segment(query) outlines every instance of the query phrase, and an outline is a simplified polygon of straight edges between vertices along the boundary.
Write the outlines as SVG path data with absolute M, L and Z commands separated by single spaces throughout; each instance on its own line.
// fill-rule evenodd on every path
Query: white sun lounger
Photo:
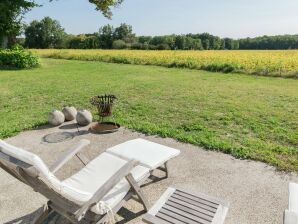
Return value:
M 294 183 L 290 183 L 289 186 L 289 202 L 288 209 L 285 210 L 284 215 L 284 224 L 298 224 L 298 184 Z
M 136 139 L 111 148 L 97 157 L 93 160 L 89 162 L 87 158 L 80 154 L 81 149 L 90 143 L 88 140 L 81 140 L 79 144 L 62 155 L 60 159 L 49 168 L 45 164 L 37 155 L 16 147 L 10 145 L 0 140 L 0 167 L 12 175 L 49 199 L 49 203 L 45 207 L 44 213 L 37 219 L 35 223 L 42 223 L 51 212 L 55 211 L 68 219 L 73 223 L 78 223 L 82 218 L 91 223 L 103 223 L 110 217 L 109 212 L 117 212 L 122 206 L 124 202 L 131 198 L 132 193 L 136 193 L 144 207 L 146 211 L 150 207 L 140 187 L 140 186 L 150 175 L 153 169 L 159 168 L 163 170 L 167 173 L 167 167 L 160 168 L 160 166 L 179 154 L 179 150 L 173 149 L 141 139 Z M 55 172 L 61 168 L 67 161 L 71 159 L 75 154 L 86 166 L 78 172 L 64 181 L 60 181 L 55 175 Z M 140 163 L 135 159 L 140 159 Z
M 166 177 L 168 177 L 168 173 L 167 162 L 171 159 L 179 155 L 180 151 L 163 145 L 139 138 L 134 140 L 128 141 L 110 148 L 105 151 L 107 152 L 125 159 L 133 159 L 138 161 L 143 166 L 149 168 L 151 172 L 156 169 L 159 169 L 166 172 Z

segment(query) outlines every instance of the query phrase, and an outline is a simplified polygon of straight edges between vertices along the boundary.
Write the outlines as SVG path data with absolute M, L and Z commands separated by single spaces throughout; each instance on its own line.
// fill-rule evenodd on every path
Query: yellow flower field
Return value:
M 194 69 L 199 69 L 217 72 L 236 72 L 268 76 L 293 77 L 298 77 L 298 50 L 261 50 L 217 51 L 157 51 L 135 50 L 97 50 L 53 49 L 48 49 L 44 50 L 31 50 L 43 57 L 54 58 L 58 58 L 80 60 L 100 61 L 107 62 L 133 64 L 150 65 L 154 65 L 170 67 L 178 67 Z

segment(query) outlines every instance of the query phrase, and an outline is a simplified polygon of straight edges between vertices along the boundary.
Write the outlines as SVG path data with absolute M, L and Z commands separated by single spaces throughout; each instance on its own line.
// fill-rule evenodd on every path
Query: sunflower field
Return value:
M 43 57 L 61 59 L 92 61 L 97 61 L 128 64 L 153 65 L 168 67 L 177 67 L 182 68 L 197 69 L 215 72 L 236 73 L 242 73 L 266 76 L 290 77 L 297 78 L 298 76 L 298 50 L 250 50 L 228 51 L 221 50 L 219 51 L 157 51 L 135 50 L 100 50 L 54 49 L 48 49 L 44 50 L 31 50 Z

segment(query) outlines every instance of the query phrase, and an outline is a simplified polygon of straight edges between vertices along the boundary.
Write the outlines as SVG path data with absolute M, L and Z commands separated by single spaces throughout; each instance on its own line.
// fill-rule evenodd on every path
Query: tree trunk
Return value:
M 1 41 L 0 44 L 1 44 L 0 47 L 3 48 L 7 48 L 8 46 L 8 37 L 7 36 L 3 36 L 0 40 Z

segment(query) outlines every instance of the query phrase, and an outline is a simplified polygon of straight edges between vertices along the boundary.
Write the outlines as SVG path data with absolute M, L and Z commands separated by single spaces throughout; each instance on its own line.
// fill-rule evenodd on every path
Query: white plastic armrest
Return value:
M 81 151 L 84 147 L 90 144 L 90 141 L 85 139 L 81 140 L 80 141 L 76 146 L 75 146 L 69 150 L 64 153 L 53 165 L 49 168 L 52 173 L 55 173 L 57 171 L 67 162 L 75 155 Z

